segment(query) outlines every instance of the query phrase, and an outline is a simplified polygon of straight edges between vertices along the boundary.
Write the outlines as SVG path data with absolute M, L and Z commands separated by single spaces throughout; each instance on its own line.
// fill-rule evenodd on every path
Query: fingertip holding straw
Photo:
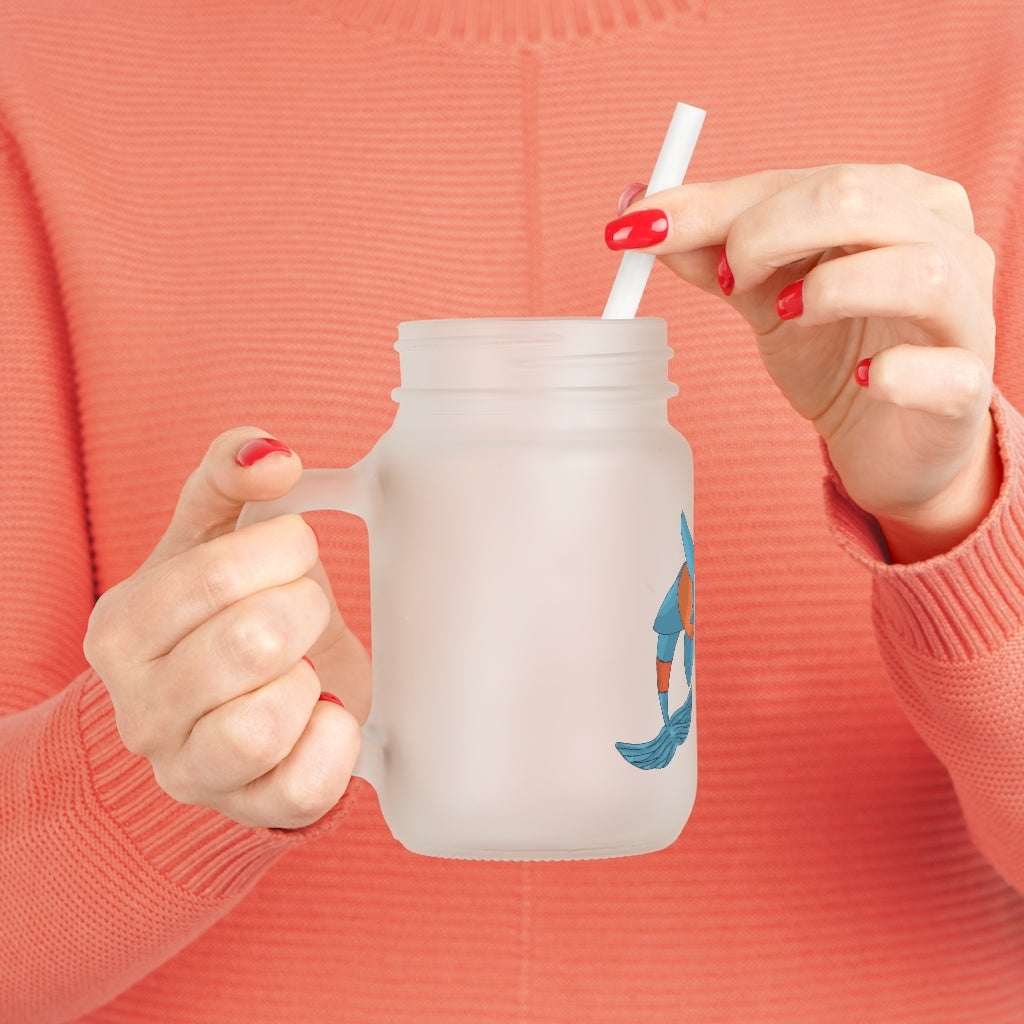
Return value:
M 705 110 L 678 102 L 671 120 L 647 188 L 648 195 L 677 186 L 682 182 L 697 142 L 705 117 Z M 626 251 L 623 255 L 602 316 L 605 319 L 628 319 L 635 316 L 655 259 L 651 253 Z

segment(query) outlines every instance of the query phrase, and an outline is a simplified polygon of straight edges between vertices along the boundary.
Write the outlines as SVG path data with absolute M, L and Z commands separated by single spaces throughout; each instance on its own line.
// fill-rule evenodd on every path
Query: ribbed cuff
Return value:
M 1000 494 L 986 518 L 972 534 L 951 551 L 925 561 L 903 565 L 889 565 L 883 537 L 876 521 L 851 501 L 830 461 L 825 484 L 825 505 L 832 529 L 840 545 L 871 572 L 874 578 L 874 610 L 876 626 L 900 642 L 926 656 L 944 660 L 968 660 L 983 656 L 1020 631 L 1024 620 L 1024 491 L 1021 468 L 1024 451 L 1024 419 L 997 391 L 991 404 L 1004 474 Z
M 95 797 L 102 810 L 146 861 L 173 885 L 183 889 L 200 899 L 216 902 L 229 901 L 245 893 L 274 861 L 289 849 L 329 831 L 344 817 L 352 801 L 348 793 L 330 812 L 313 825 L 295 831 L 245 827 L 212 810 L 184 805 L 172 799 L 156 784 L 148 761 L 127 751 L 117 731 L 113 708 L 105 686 L 95 673 L 90 672 L 80 678 L 79 717 L 81 736 Z

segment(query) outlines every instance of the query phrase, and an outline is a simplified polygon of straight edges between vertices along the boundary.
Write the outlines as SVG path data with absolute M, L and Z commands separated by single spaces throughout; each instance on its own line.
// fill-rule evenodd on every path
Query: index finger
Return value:
M 319 548 L 315 533 L 298 514 L 286 514 L 215 538 L 142 570 L 119 586 L 124 590 L 119 606 L 132 608 L 131 619 L 115 626 L 124 643 L 132 646 L 136 660 L 151 661 L 168 654 L 180 641 L 219 612 L 252 594 L 290 583 L 310 573 L 318 562 Z
M 833 169 L 838 165 L 823 165 L 818 167 L 761 171 L 727 180 L 707 183 L 692 183 L 644 196 L 625 211 L 625 215 L 644 209 L 661 209 L 668 217 L 669 229 L 664 241 L 645 250 L 658 255 L 679 254 L 721 245 L 728 235 L 732 223 L 745 212 L 805 179 Z M 966 191 L 957 183 L 905 165 L 865 165 L 845 164 L 851 172 L 880 177 L 952 226 L 966 232 L 974 231 L 973 216 Z

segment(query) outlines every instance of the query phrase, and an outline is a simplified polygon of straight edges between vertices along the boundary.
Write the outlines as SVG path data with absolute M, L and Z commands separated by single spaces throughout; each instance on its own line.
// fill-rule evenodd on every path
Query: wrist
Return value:
M 1002 482 L 1003 469 L 992 414 L 985 421 L 970 459 L 952 482 L 928 502 L 900 514 L 874 514 L 886 541 L 891 562 L 903 564 L 922 561 L 949 551 L 973 533 L 986 517 L 998 496 Z

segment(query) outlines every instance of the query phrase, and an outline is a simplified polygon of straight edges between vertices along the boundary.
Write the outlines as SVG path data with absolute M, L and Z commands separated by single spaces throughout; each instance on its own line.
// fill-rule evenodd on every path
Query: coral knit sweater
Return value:
M 175 0 L 0 0 L 0 1019 L 5 1023 L 536 1022 L 952 1022 L 1021 1024 L 1024 1004 L 1024 480 L 1024 266 L 1017 243 L 1024 204 L 1024 7 L 1020 3 L 700 0 L 408 0 Z M 359 782 L 318 825 L 293 833 L 246 829 L 214 813 L 173 803 L 120 743 L 106 690 L 84 662 L 81 643 L 94 597 L 134 571 L 164 531 L 183 480 L 222 429 L 251 423 L 291 444 L 308 466 L 352 464 L 391 423 L 397 321 L 442 316 L 599 314 L 618 262 L 601 241 L 621 187 L 648 174 L 677 99 L 710 111 L 689 176 L 714 180 L 772 166 L 899 161 L 963 182 L 972 198 L 979 231 L 997 251 L 997 420 L 1006 478 L 997 506 L 977 533 L 949 555 L 904 568 L 885 565 L 873 526 L 826 476 L 816 437 L 767 379 L 745 324 L 725 305 L 656 267 L 641 312 L 666 317 L 676 352 L 671 418 L 693 445 L 697 463 L 699 793 L 691 821 L 672 848 L 649 856 L 576 863 L 475 863 L 412 856 L 389 836 L 372 790 Z M 369 644 L 365 531 L 356 519 L 317 518 L 327 568 L 348 621 Z

